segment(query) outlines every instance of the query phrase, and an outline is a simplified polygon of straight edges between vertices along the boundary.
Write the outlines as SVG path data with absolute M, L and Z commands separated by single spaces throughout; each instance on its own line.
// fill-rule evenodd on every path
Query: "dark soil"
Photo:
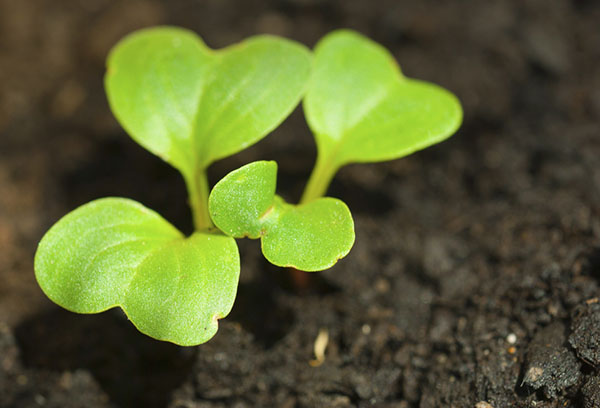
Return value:
M 600 72 L 600 2 L 579 0 L 396 1 L 324 0 L 173 0 L 166 2 L 134 0 L 0 0 L 0 407 L 348 407 L 600 407 Z M 129 140 L 109 113 L 102 87 L 104 57 L 111 45 L 130 30 L 154 24 L 175 24 L 195 29 L 212 47 L 221 47 L 258 32 L 281 34 L 312 46 L 324 34 L 337 27 L 354 27 L 392 50 L 406 75 L 434 81 L 457 93 L 464 105 L 466 121 L 455 137 L 440 145 L 395 162 L 345 167 L 334 181 L 329 194 L 345 199 L 355 216 L 357 239 L 351 254 L 330 270 L 314 276 L 313 288 L 302 294 L 290 289 L 287 272 L 263 262 L 256 242 L 240 241 L 243 264 L 238 300 L 213 340 L 197 348 L 180 348 L 141 336 L 117 310 L 94 316 L 75 315 L 59 309 L 44 297 L 33 278 L 32 259 L 39 238 L 60 216 L 91 199 L 111 195 L 138 199 L 189 233 L 191 226 L 184 185 L 176 171 Z M 276 132 L 252 148 L 211 168 L 212 182 L 250 159 L 276 159 L 280 165 L 280 190 L 287 198 L 297 199 L 315 158 L 314 144 L 299 110 Z M 309 365 L 319 330 L 329 331 L 325 362 L 317 368 Z

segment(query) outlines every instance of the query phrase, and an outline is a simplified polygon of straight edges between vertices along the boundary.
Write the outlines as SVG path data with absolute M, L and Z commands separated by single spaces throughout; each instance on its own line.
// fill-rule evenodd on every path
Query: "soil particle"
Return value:
M 537 333 L 529 344 L 527 350 L 527 362 L 523 379 L 524 384 L 535 389 L 542 389 L 547 398 L 554 398 L 564 389 L 577 383 L 580 378 L 580 364 L 574 353 L 565 346 L 565 326 L 559 322 L 554 322 Z
M 580 307 L 575 309 L 573 320 L 571 327 L 572 332 L 569 338 L 569 342 L 574 349 L 580 359 L 596 367 L 600 367 L 600 305 L 596 297 L 593 302 L 588 302 Z
M 583 387 L 582 392 L 584 399 L 584 408 L 595 408 L 600 407 L 600 376 L 594 376 L 590 377 Z
M 556 75 L 563 74 L 569 69 L 569 49 L 563 35 L 557 30 L 555 26 L 549 26 L 539 23 L 531 25 L 527 30 L 525 37 L 529 50 L 532 61 L 540 67 Z

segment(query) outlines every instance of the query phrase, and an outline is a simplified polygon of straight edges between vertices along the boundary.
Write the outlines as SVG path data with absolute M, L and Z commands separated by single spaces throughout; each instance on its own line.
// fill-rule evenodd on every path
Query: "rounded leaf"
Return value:
M 239 257 L 236 244 L 232 238 L 217 234 L 198 233 L 187 239 L 174 227 L 153 211 L 134 201 L 121 198 L 106 198 L 93 201 L 76 209 L 59 220 L 43 237 L 37 250 L 34 263 L 36 278 L 41 288 L 49 298 L 62 307 L 78 313 L 97 313 L 117 306 L 122 307 L 135 326 L 149 336 L 183 345 L 199 344 L 211 338 L 217 330 L 217 319 L 228 315 L 235 298 L 239 274 Z
M 195 33 L 184 29 L 169 27 L 159 27 L 138 31 L 128 36 L 116 45 L 109 55 L 105 86 L 111 109 L 121 124 L 134 140 L 178 169 L 187 177 L 191 177 L 196 170 L 205 168 L 216 160 L 233 154 L 253 144 L 265 136 L 283 121 L 299 102 L 309 76 L 311 61 L 310 53 L 303 45 L 270 35 L 253 37 L 239 44 L 216 51 L 209 49 Z
M 207 166 L 214 161 L 234 154 L 255 143 L 276 128 L 292 111 L 298 104 L 304 92 L 309 78 L 312 59 L 310 51 L 303 45 L 280 37 L 261 35 L 251 37 L 240 43 L 217 51 L 211 79 L 202 97 L 195 125 L 196 154 L 202 166 Z
M 272 209 L 276 187 L 277 164 L 273 161 L 258 161 L 244 166 L 231 172 L 215 185 L 209 197 L 209 212 L 213 220 L 220 230 L 230 236 L 237 238 L 247 237 L 255 239 L 261 237 L 264 224 L 264 216 Z
M 354 226 L 351 214 L 347 206 L 340 200 L 334 198 L 327 197 L 297 206 L 285 206 L 276 223 L 266 230 L 261 242 L 263 254 L 273 264 L 284 267 L 292 267 L 305 271 L 318 271 L 332 267 L 337 261 L 347 255 L 352 247 L 355 239 Z
M 176 241 L 157 250 L 138 266 L 138 271 L 129 285 L 127 295 L 123 298 L 122 306 L 129 318 L 140 331 L 160 340 L 172 341 L 180 345 L 194 345 L 206 342 L 218 331 L 218 319 L 225 317 L 231 310 L 236 295 L 240 268 L 239 254 L 235 240 L 227 236 L 204 233 L 194 233 L 191 237 Z
M 226 234 L 236 238 L 246 237 L 253 238 L 261 238 L 262 250 L 266 258 L 275 265 L 292 267 L 307 271 L 316 271 L 329 268 L 349 252 L 354 242 L 354 225 L 350 211 L 342 201 L 332 198 L 321 198 L 306 204 L 297 206 L 286 203 L 283 199 L 275 194 L 277 166 L 275 162 L 261 161 L 248 164 L 230 173 L 216 184 L 209 197 L 209 211 L 214 224 Z
M 314 72 L 304 102 L 304 108 L 308 123 L 316 138 L 320 155 L 330 160 L 335 168 L 351 162 L 375 162 L 399 158 L 444 140 L 456 131 L 462 120 L 462 111 L 459 101 L 453 94 L 437 85 L 404 77 L 393 57 L 385 48 L 358 33 L 347 30 L 338 30 L 324 37 L 315 48 Z
M 201 98 L 208 83 L 215 61 L 213 54 L 197 35 L 190 31 L 172 27 L 160 27 L 137 31 L 121 40 L 111 51 L 108 57 L 105 79 L 105 87 L 110 107 L 117 120 L 134 140 L 148 150 L 172 165 L 183 173 L 191 172 L 195 163 L 192 134 Z

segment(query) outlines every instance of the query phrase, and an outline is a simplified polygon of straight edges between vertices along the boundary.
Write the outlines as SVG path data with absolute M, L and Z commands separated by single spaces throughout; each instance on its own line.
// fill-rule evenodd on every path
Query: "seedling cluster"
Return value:
M 155 212 L 127 198 L 102 198 L 81 206 L 59 220 L 42 238 L 35 257 L 35 274 L 41 288 L 56 304 L 77 313 L 97 313 L 119 306 L 140 331 L 152 337 L 182 345 L 196 345 L 207 341 L 217 332 L 218 320 L 230 313 L 237 291 L 241 263 L 235 238 L 260 239 L 263 255 L 273 264 L 308 271 L 324 270 L 349 253 L 354 241 L 354 224 L 348 207 L 339 199 L 324 196 L 334 175 L 343 165 L 396 159 L 446 139 L 456 131 L 462 120 L 461 104 L 453 94 L 433 84 L 404 77 L 388 50 L 355 32 L 344 30 L 332 32 L 319 42 L 313 52 L 293 41 L 273 36 L 257 36 L 221 50 L 210 50 L 195 33 L 178 28 L 164 27 L 140 30 L 123 39 L 109 54 L 105 85 L 111 110 L 129 135 L 138 143 L 179 170 L 186 182 L 196 231 L 188 238 Z M 319 156 L 299 205 L 288 203 L 276 193 L 277 163 L 270 161 L 252 162 L 228 174 L 210 190 L 205 171 L 215 161 L 234 154 L 261 140 L 281 123 L 302 100 L 306 120 L 315 137 Z

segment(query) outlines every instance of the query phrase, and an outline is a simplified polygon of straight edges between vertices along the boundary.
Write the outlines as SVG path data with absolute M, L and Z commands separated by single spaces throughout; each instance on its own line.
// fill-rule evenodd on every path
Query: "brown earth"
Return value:
M 130 0 L 0 0 L 0 407 L 349 407 L 600 407 L 600 242 L 600 3 L 593 1 L 514 0 L 462 1 L 257 0 L 153 1 Z M 314 289 L 302 294 L 289 289 L 286 271 L 271 267 L 261 257 L 257 242 L 240 241 L 243 268 L 237 302 L 213 341 L 195 348 L 182 348 L 149 339 L 135 331 L 118 310 L 94 316 L 71 315 L 50 303 L 34 282 L 32 261 L 37 242 L 50 225 L 66 212 L 92 199 L 110 195 L 131 197 L 154 209 L 188 233 L 191 225 L 184 184 L 177 172 L 135 144 L 122 131 L 109 112 L 102 87 L 103 63 L 108 49 L 123 35 L 144 25 L 171 24 L 193 28 L 213 47 L 222 47 L 256 33 L 269 32 L 293 38 L 310 46 L 333 28 L 355 28 L 388 47 L 398 59 L 406 75 L 436 82 L 457 93 L 464 105 L 466 121 L 456 136 L 439 146 L 391 163 L 351 166 L 340 171 L 329 192 L 347 202 L 355 217 L 357 241 L 350 255 L 328 271 L 315 275 Z M 275 159 L 280 163 L 280 191 L 291 200 L 298 197 L 315 158 L 314 144 L 299 110 L 281 128 L 251 149 L 210 168 L 212 181 L 252 159 Z M 330 334 L 324 364 L 311 367 L 313 344 L 321 328 Z

